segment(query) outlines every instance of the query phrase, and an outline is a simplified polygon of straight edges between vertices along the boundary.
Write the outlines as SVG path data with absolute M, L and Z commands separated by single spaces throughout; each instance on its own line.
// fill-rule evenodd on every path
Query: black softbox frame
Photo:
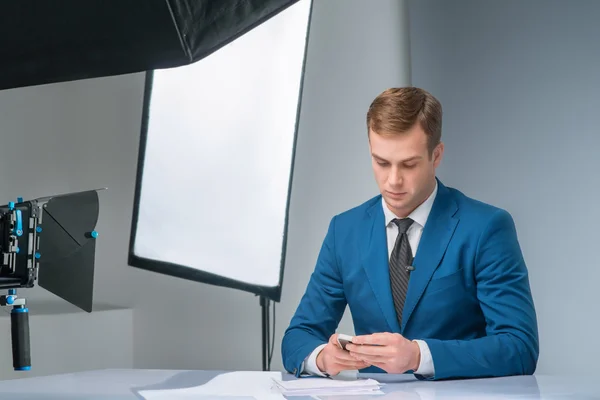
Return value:
M 295 3 L 298 0 L 63 0 L 59 2 L 38 0 L 3 1 L 0 7 L 0 90 L 28 86 L 124 74 L 185 65 L 198 61 Z

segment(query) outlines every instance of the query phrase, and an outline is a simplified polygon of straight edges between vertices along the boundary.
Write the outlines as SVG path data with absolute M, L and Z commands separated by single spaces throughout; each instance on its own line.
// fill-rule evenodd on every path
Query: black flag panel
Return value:
M 2 3 L 0 17 L 0 90 L 19 87 L 131 73 L 190 64 L 205 57 L 298 1 L 296 0 L 65 0 L 58 2 L 22 0 Z

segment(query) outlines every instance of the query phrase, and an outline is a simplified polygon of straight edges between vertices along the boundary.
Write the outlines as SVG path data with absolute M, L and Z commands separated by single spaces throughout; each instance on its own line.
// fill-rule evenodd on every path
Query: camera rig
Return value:
M 40 286 L 67 301 L 88 312 L 92 312 L 95 241 L 98 235 L 95 229 L 99 212 L 98 190 L 102 189 L 44 197 L 25 201 L 21 198 L 0 207 L 0 290 L 8 289 L 8 294 L 0 296 L 0 306 L 11 307 L 11 334 L 13 358 L 13 368 L 18 371 L 28 371 L 31 367 L 30 341 L 29 334 L 29 313 L 25 299 L 16 295 L 19 288 L 34 288 L 36 280 Z

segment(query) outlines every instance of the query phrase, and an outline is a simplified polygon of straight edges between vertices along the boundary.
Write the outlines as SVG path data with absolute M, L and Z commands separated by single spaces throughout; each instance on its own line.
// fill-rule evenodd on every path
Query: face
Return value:
M 369 138 L 374 174 L 380 191 L 389 209 L 400 218 L 404 218 L 428 198 L 435 186 L 435 172 L 442 158 L 444 147 L 442 143 L 438 145 L 430 156 L 427 144 L 427 135 L 417 123 L 413 128 L 403 134 L 383 136 L 370 131 Z

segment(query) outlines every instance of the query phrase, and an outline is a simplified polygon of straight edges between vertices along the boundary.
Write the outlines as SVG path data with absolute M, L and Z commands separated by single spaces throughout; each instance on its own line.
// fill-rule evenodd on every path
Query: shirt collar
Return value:
M 410 214 L 409 213 L 408 218 L 411 218 L 414 222 L 419 224 L 423 228 L 427 220 L 433 205 L 437 193 L 438 187 L 437 179 L 434 189 L 428 198 L 420 205 Z M 382 203 L 385 219 L 386 227 L 390 224 L 393 219 L 398 218 L 387 206 L 382 196 Z

